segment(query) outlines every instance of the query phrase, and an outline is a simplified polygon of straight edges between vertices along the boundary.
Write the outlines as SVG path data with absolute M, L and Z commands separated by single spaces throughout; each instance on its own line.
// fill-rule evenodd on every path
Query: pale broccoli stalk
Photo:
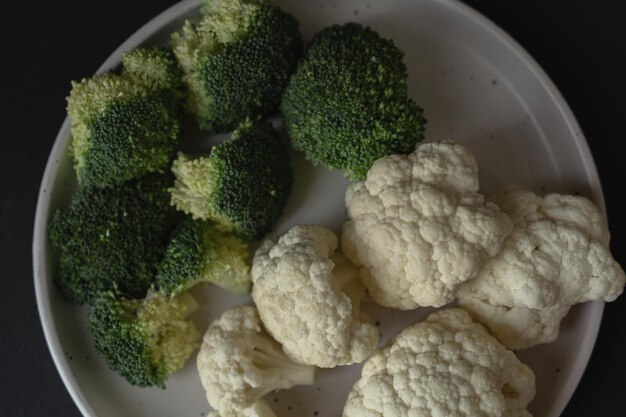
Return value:
M 172 165 L 172 171 L 176 178 L 175 187 L 170 189 L 172 205 L 175 205 L 177 209 L 192 215 L 194 219 L 210 219 L 220 225 L 226 230 L 232 230 L 234 226 L 227 216 L 220 214 L 214 201 L 216 188 L 220 177 L 219 167 L 216 159 L 202 156 L 196 158 L 180 153 Z
M 244 294 L 249 291 L 250 285 L 249 265 L 247 260 L 249 256 L 248 245 L 243 241 L 231 233 L 223 231 L 215 224 L 209 221 L 195 220 L 187 216 L 178 226 L 172 235 L 164 257 L 159 265 L 156 278 L 156 282 L 160 289 L 171 296 L 175 296 L 201 282 L 212 283 L 235 293 Z
M 226 311 L 210 325 L 204 337 L 201 349 L 198 355 L 197 363 L 202 383 L 206 391 L 208 401 L 212 407 L 218 411 L 221 417 L 249 416 L 253 415 L 268 416 L 268 407 L 260 402 L 261 398 L 272 391 L 289 388 L 296 385 L 310 384 L 314 383 L 315 367 L 295 363 L 283 353 L 281 346 L 270 338 L 261 326 L 261 322 L 255 306 L 239 306 Z
M 129 383 L 139 386 L 155 386 L 164 387 L 164 383 L 171 373 L 182 367 L 187 359 L 198 346 L 199 333 L 188 317 L 198 306 L 194 298 L 187 293 L 172 299 L 158 291 L 150 290 L 144 300 L 128 299 L 114 291 L 104 293 L 93 302 L 89 317 L 89 327 L 93 336 L 96 350 L 110 368 L 125 378 Z
M 183 72 L 183 79 L 187 87 L 186 107 L 195 117 L 200 129 L 211 132 L 228 132 L 248 117 L 257 115 L 268 116 L 278 108 L 282 92 L 295 69 L 302 50 L 302 41 L 296 18 L 278 8 L 259 0 L 211 0 L 204 2 L 201 12 L 201 19 L 197 22 L 186 21 L 182 29 L 172 35 L 171 46 Z
M 81 185 L 103 188 L 121 184 L 131 179 L 140 177 L 152 172 L 163 172 L 169 165 L 177 147 L 180 128 L 180 118 L 178 102 L 180 95 L 181 75 L 171 51 L 160 48 L 136 49 L 122 55 L 122 73 L 108 72 L 73 82 L 67 109 L 72 122 L 70 152 L 73 158 L 78 180 Z
M 219 224 L 226 230 L 232 230 L 240 237 L 247 240 L 259 239 L 270 230 L 281 215 L 291 190 L 293 175 L 289 152 L 276 131 L 269 122 L 258 120 L 249 120 L 240 125 L 232 134 L 230 139 L 217 146 L 213 147 L 209 155 L 192 159 L 182 154 L 173 162 L 172 171 L 176 178 L 174 187 L 170 189 L 172 203 L 179 210 L 191 215 L 196 219 L 210 220 Z

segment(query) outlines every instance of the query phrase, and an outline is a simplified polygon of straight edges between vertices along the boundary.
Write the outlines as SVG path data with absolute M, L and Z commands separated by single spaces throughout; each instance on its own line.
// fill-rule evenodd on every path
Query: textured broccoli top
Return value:
M 541 197 L 531 192 L 519 190 L 490 197 L 513 219 L 514 229 L 505 241 L 502 249 L 498 255 L 488 261 L 474 280 L 464 284 L 458 295 L 461 304 L 491 329 L 495 336 L 508 347 L 519 349 L 555 340 L 558 336 L 559 324 L 571 305 L 592 300 L 612 301 L 622 293 L 626 280 L 625 273 L 612 256 L 608 248 L 609 234 L 600 211 L 593 203 L 584 197 L 556 194 Z M 500 310 L 503 314 L 492 315 Z
M 343 228 L 342 243 L 344 252 L 348 258 L 361 267 L 360 274 L 371 295 L 379 304 L 407 310 L 422 306 L 441 306 L 453 301 L 460 284 L 474 277 L 487 258 L 496 254 L 512 227 L 511 220 L 492 203 L 485 203 L 484 198 L 478 191 L 478 168 L 474 157 L 465 147 L 450 141 L 421 144 L 413 154 L 387 156 L 376 161 L 368 173 L 366 181 L 352 184 L 346 192 L 348 219 Z
M 119 187 L 104 189 L 82 188 L 74 195 L 67 211 L 54 213 L 49 225 L 50 244 L 59 251 L 59 270 L 55 279 L 66 298 L 77 303 L 90 302 L 99 291 L 112 289 L 116 285 L 122 293 L 135 297 L 143 297 L 155 277 L 156 265 L 164 253 L 167 237 L 170 230 L 169 217 L 171 210 L 167 188 L 172 182 L 163 176 L 154 174 L 142 179 L 126 183 Z
M 204 131 L 217 132 L 230 130 L 250 116 L 266 116 L 273 112 L 278 106 L 282 92 L 295 68 L 302 49 L 302 42 L 297 20 L 286 12 L 257 0 L 206 0 L 202 9 L 203 16 L 197 24 L 186 21 L 181 31 L 172 35 L 172 47 L 184 74 L 184 80 L 188 88 L 187 109 L 194 114 L 199 125 Z
M 518 360 L 514 353 L 503 347 L 480 325 L 473 322 L 467 313 L 459 309 L 448 309 L 431 314 L 427 319 L 406 329 L 394 338 L 389 345 L 378 351 L 366 361 L 362 371 L 361 379 L 357 381 L 349 395 L 343 413 L 343 417 L 498 417 L 532 417 L 526 409 L 535 394 L 535 378 L 532 371 Z
M 331 26 L 316 34 L 310 44 L 304 60 L 292 78 L 284 94 L 281 106 L 287 130 L 295 148 L 304 151 L 308 159 L 315 164 L 321 163 L 330 169 L 343 170 L 350 179 L 363 179 L 374 160 L 389 154 L 411 153 L 417 142 L 423 139 L 425 121 L 422 110 L 407 95 L 406 67 L 402 61 L 403 53 L 389 40 L 383 39 L 374 31 L 354 23 L 340 26 Z
M 237 306 L 226 311 L 210 325 L 204 336 L 201 348 L 197 358 L 197 365 L 201 380 L 206 392 L 209 404 L 218 411 L 220 417 L 237 417 L 255 415 L 250 413 L 251 409 L 257 409 L 259 416 L 269 416 L 267 408 L 258 402 L 263 396 L 275 390 L 290 388 L 297 385 L 314 383 L 315 368 L 293 362 L 283 353 L 280 345 L 270 338 L 262 327 L 256 308 L 252 306 Z
M 234 230 L 240 237 L 251 240 L 260 238 L 268 232 L 281 215 L 291 190 L 293 175 L 289 152 L 280 139 L 277 132 L 269 123 L 260 121 L 246 121 L 233 132 L 231 139 L 213 148 L 209 156 L 190 159 L 181 154 L 173 163 L 172 170 L 176 176 L 175 187 L 171 189 L 172 203 L 180 210 L 192 214 L 194 218 L 213 220 L 228 230 Z
M 250 284 L 249 266 L 247 262 L 249 255 L 247 244 L 232 234 L 221 230 L 216 225 L 209 221 L 195 220 L 186 216 L 180 223 L 172 235 L 163 260 L 159 264 L 156 282 L 159 288 L 169 295 L 177 295 L 199 282 L 206 282 L 213 283 L 233 292 L 242 294 L 248 292 Z
M 189 294 L 171 300 L 163 294 L 151 290 L 144 300 L 129 299 L 112 292 L 102 293 L 93 303 L 89 315 L 89 327 L 94 339 L 96 350 L 109 366 L 113 370 L 125 378 L 129 383 L 139 386 L 155 386 L 164 387 L 165 381 L 171 373 L 182 367 L 187 359 L 198 346 L 200 335 L 192 323 L 185 318 L 198 307 L 195 301 Z
M 378 340 L 378 330 L 360 310 L 360 302 L 365 289 L 358 277 L 358 271 L 348 260 L 334 253 L 337 247 L 337 238 L 330 230 L 317 226 L 295 226 L 276 242 L 268 239 L 256 252 L 252 266 L 253 288 L 253 297 L 265 326 L 270 334 L 283 345 L 285 352 L 296 361 L 327 368 L 361 362 L 375 350 Z
M 121 75 L 110 73 L 99 74 L 90 79 L 84 79 L 79 82 L 72 82 L 72 90 L 68 99 L 68 113 L 72 122 L 72 140 L 70 151 L 75 161 L 75 167 L 79 183 L 86 186 L 106 187 L 120 184 L 125 181 L 156 171 L 165 171 L 175 152 L 179 131 L 178 89 L 180 84 L 180 74 L 171 51 L 156 49 L 136 49 L 122 56 L 123 69 Z

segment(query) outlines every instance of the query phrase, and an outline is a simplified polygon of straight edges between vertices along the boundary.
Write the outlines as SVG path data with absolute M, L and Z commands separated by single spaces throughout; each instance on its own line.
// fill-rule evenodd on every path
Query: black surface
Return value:
M 46 347 L 35 304 L 31 263 L 31 236 L 37 194 L 46 159 L 64 115 L 65 98 L 69 88 L 69 80 L 92 74 L 105 58 L 138 27 L 173 3 L 167 0 L 135 1 L 124 0 L 45 2 L 2 1 L 0 5 L 0 38 L 3 50 L 0 67 L 2 86 L 0 93 L 2 129 L 0 133 L 0 243 L 0 274 L 2 285 L 0 292 L 0 416 L 79 416 L 58 375 Z M 552 78 L 570 105 L 588 139 L 603 183 L 609 215 L 613 252 L 622 265 L 626 265 L 626 222 L 623 213 L 626 208 L 623 191 L 625 158 L 623 150 L 626 87 L 623 78 L 626 74 L 623 42 L 626 38 L 626 3 L 617 1 L 523 1 L 467 0 L 469 4 L 493 20 L 527 49 Z M 626 340 L 623 329 L 626 301 L 625 297 L 607 306 L 596 348 L 582 381 L 563 415 L 568 417 L 593 415 L 625 416 L 623 379 L 626 374 Z

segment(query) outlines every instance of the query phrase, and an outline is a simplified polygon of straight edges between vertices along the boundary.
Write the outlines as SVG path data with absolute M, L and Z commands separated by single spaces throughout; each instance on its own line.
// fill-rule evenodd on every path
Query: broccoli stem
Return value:
M 294 362 L 284 354 L 280 346 L 276 343 L 261 335 L 254 336 L 253 365 L 263 372 L 264 380 L 263 384 L 251 390 L 251 395 L 257 398 L 259 398 L 273 391 L 283 389 L 287 389 L 297 385 L 309 385 L 314 383 L 315 373 L 314 366 L 304 365 Z
M 215 188 L 215 180 L 216 176 L 215 169 L 210 159 L 205 157 L 191 158 L 181 153 L 173 163 L 171 169 L 176 177 L 174 187 L 169 190 L 171 194 L 171 202 L 179 210 L 192 214 L 194 218 L 201 218 L 206 219 L 210 212 L 210 200 Z

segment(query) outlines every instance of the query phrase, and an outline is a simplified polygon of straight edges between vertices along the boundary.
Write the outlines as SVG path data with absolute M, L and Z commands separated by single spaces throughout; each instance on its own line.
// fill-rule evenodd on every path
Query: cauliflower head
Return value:
M 337 238 L 331 231 L 321 226 L 294 226 L 277 241 L 266 240 L 255 254 L 252 269 L 253 288 L 252 295 L 266 329 L 282 345 L 286 354 L 295 361 L 326 368 L 361 362 L 375 350 L 378 340 L 378 331 L 360 311 L 360 301 L 366 290 L 358 278 L 358 271 L 348 260 L 334 253 L 337 248 Z
M 514 224 L 514 229 L 504 242 L 501 252 L 486 263 L 475 279 L 464 284 L 459 292 L 459 304 L 487 326 L 504 345 L 513 349 L 521 349 L 555 340 L 558 336 L 560 322 L 573 304 L 594 300 L 612 301 L 622 293 L 626 278 L 623 270 L 613 258 L 608 248 L 609 234 L 600 211 L 589 199 L 579 196 L 552 194 L 541 197 L 529 191 L 516 190 L 491 197 L 511 218 Z
M 260 401 L 261 397 L 275 390 L 291 388 L 296 385 L 310 384 L 314 383 L 315 367 L 294 363 L 285 355 L 278 344 L 268 336 L 262 327 L 256 308 L 252 306 L 239 306 L 228 310 L 210 325 L 204 336 L 202 346 L 197 358 L 197 365 L 201 381 L 206 393 L 209 404 L 217 411 L 216 415 L 223 417 L 258 416 L 271 416 L 271 410 Z
M 343 226 L 342 245 L 345 255 L 353 262 L 361 267 L 360 276 L 375 301 L 381 305 L 407 310 L 423 306 L 441 306 L 453 301 L 460 284 L 474 277 L 487 258 L 496 254 L 512 227 L 511 220 L 492 203 L 485 203 L 483 196 L 478 193 L 478 169 L 475 157 L 464 147 L 451 141 L 422 144 L 411 155 L 391 155 L 377 160 L 369 171 L 366 181 L 352 184 L 345 193 L 349 219 Z
M 361 378 L 355 384 L 349 396 L 343 412 L 343 417 L 504 417 L 531 417 L 526 407 L 535 395 L 535 377 L 530 368 L 520 362 L 513 352 L 506 349 L 479 324 L 474 322 L 466 312 L 460 309 L 445 309 L 432 314 L 424 321 L 411 326 L 392 339 L 389 345 L 378 351 L 364 363 Z

